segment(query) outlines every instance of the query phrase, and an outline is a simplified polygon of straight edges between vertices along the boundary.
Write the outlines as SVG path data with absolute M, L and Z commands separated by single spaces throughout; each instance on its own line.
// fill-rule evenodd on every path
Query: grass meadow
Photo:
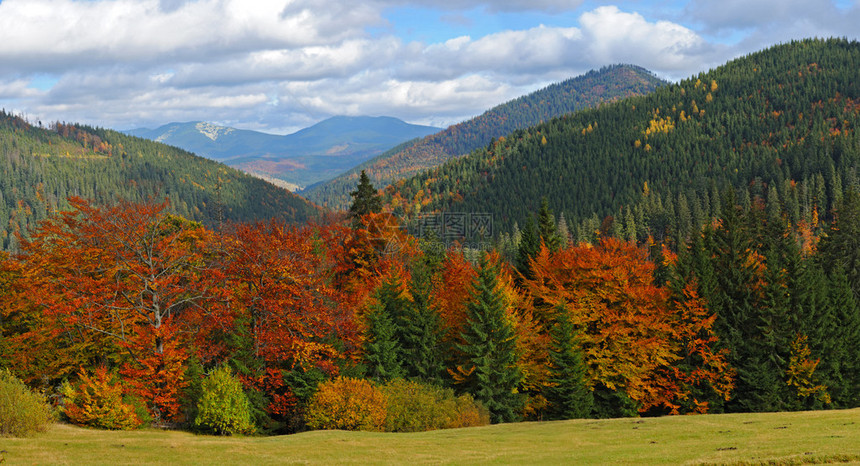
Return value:
M 449 464 L 810 464 L 827 462 L 860 464 L 860 409 L 847 410 L 756 414 L 737 414 L 521 423 L 405 434 L 333 431 L 316 431 L 276 437 L 217 437 L 151 429 L 136 431 L 102 431 L 57 424 L 33 438 L 0 438 L 0 463 L 7 464 L 244 464 Z

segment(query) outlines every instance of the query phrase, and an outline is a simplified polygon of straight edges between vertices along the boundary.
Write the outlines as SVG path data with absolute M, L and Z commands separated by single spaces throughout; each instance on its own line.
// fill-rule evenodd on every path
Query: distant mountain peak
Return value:
M 194 127 L 202 134 L 213 141 L 217 141 L 220 137 L 229 134 L 234 131 L 234 128 L 227 127 L 216 125 L 212 123 L 204 122 L 197 122 Z

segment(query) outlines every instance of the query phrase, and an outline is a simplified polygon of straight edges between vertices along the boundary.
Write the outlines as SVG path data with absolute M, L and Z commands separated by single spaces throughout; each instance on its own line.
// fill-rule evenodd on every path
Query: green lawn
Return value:
M 0 438 L 0 462 L 7 464 L 246 464 L 418 463 L 609 464 L 659 463 L 676 464 L 690 463 L 799 464 L 830 461 L 860 463 L 860 409 L 851 410 L 761 414 L 744 414 L 524 423 L 408 434 L 326 431 L 309 432 L 290 436 L 230 438 L 194 435 L 189 433 L 153 430 L 126 432 L 99 431 L 58 424 L 51 427 L 48 432 L 29 439 Z

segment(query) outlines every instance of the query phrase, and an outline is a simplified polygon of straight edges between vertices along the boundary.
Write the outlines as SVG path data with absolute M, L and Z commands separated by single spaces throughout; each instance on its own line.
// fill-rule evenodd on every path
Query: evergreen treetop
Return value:
M 370 181 L 364 170 L 362 170 L 359 181 L 355 191 L 350 192 L 353 201 L 349 209 L 350 215 L 356 223 L 365 215 L 371 213 L 379 213 L 382 209 L 382 202 L 381 197 Z

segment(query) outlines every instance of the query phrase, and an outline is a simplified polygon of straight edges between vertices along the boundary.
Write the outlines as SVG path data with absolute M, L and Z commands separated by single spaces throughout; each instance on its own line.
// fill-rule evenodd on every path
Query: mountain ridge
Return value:
M 33 125 L 22 118 L 0 111 L 0 172 L 5 173 L 0 179 L 0 250 L 15 250 L 17 232 L 25 236 L 39 222 L 55 212 L 69 209 L 67 197 L 78 196 L 103 204 L 112 203 L 120 199 L 135 202 L 170 199 L 169 210 L 186 218 L 213 226 L 226 222 L 239 222 L 274 219 L 290 223 L 302 223 L 319 217 L 322 213 L 319 208 L 303 198 L 225 165 L 175 147 L 110 130 L 74 124 L 54 123 L 48 129 Z
M 860 159 L 860 71 L 860 43 L 841 39 L 809 39 L 776 46 L 735 60 L 649 94 L 560 117 L 528 129 L 515 131 L 485 148 L 399 183 L 387 191 L 389 203 L 400 213 L 447 211 L 482 212 L 492 214 L 498 231 L 510 231 L 515 222 L 521 223 L 547 198 L 551 209 L 576 226 L 575 241 L 594 241 L 598 231 L 641 241 L 673 236 L 678 243 L 710 219 L 719 218 L 720 192 L 732 187 L 747 204 L 758 198 L 774 199 L 787 208 L 792 224 L 825 221 L 844 188 L 857 187 Z
M 453 158 L 465 155 L 476 149 L 487 146 L 492 139 L 504 136 L 517 129 L 525 128 L 561 115 L 633 95 L 639 95 L 650 92 L 667 82 L 658 78 L 651 72 L 639 66 L 618 64 L 604 67 L 545 87 L 539 90 L 496 106 L 476 117 L 454 125 L 438 133 L 404 143 L 354 168 L 330 181 L 316 184 L 300 193 L 320 205 L 324 205 L 334 209 L 345 209 L 349 203 L 349 193 L 357 182 L 360 171 L 364 168 L 376 188 L 383 188 L 398 179 L 406 178 L 422 170 L 433 168 Z
M 142 128 L 124 131 L 128 134 L 169 144 L 263 177 L 283 180 L 295 186 L 304 186 L 327 179 L 404 141 L 434 133 L 441 129 L 435 127 L 410 124 L 394 117 L 346 116 L 335 116 L 287 135 L 278 135 L 234 128 L 201 121 L 166 124 L 154 129 Z

